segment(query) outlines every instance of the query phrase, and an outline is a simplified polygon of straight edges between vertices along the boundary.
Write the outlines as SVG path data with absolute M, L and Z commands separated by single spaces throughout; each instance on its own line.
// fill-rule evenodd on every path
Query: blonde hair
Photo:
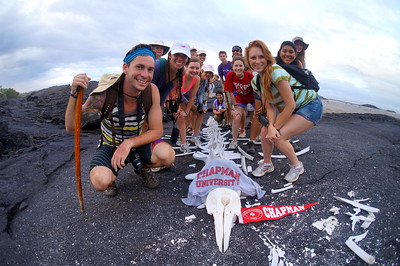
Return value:
M 252 66 L 248 63 L 250 62 L 249 53 L 250 49 L 256 47 L 260 48 L 265 59 L 267 64 L 266 65 L 264 69 L 258 74 L 261 74 L 261 85 L 263 89 L 262 92 L 262 96 L 269 101 L 272 99 L 271 84 L 272 80 L 271 75 L 272 70 L 272 66 L 275 62 L 275 59 L 266 45 L 263 41 L 259 40 L 255 40 L 251 42 L 250 42 L 246 48 L 245 49 L 245 60 L 247 65 L 251 67 Z

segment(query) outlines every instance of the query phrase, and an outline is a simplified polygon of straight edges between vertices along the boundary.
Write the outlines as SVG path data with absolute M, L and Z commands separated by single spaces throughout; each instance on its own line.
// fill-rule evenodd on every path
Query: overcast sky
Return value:
M 13 88 L 20 92 L 25 92 L 46 88 L 51 86 L 69 84 L 75 74 L 85 72 L 96 81 L 104 73 L 121 73 L 122 60 L 126 52 L 136 44 L 163 40 L 168 46 L 176 40 L 181 40 L 207 52 L 207 62 L 213 64 L 215 69 L 219 63 L 218 51 L 226 50 L 231 60 L 231 47 L 239 44 L 243 49 L 251 41 L 257 39 L 263 40 L 275 56 L 282 41 L 290 40 L 295 36 L 302 36 L 310 45 L 306 53 L 307 68 L 313 72 L 321 86 L 320 94 L 325 97 L 362 104 L 373 104 L 380 108 L 400 112 L 400 1 L 342 0 L 331 1 L 325 0 L 280 1 L 276 0 L 229 0 L 225 1 L 213 0 L 192 1 L 188 0 L 141 1 L 135 0 L 0 0 L 0 85 L 4 88 Z

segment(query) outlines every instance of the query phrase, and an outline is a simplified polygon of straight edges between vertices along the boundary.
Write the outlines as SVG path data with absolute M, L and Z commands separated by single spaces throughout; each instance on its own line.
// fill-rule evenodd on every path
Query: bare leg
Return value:
M 275 144 L 280 151 L 287 157 L 291 165 L 299 165 L 300 163 L 296 155 L 292 145 L 289 142 L 290 138 L 303 132 L 309 129 L 314 126 L 314 123 L 310 121 L 299 115 L 294 114 L 284 126 L 280 129 L 281 135 L 278 139 Z
M 102 166 L 95 166 L 90 172 L 89 177 L 90 175 L 90 180 L 94 188 L 99 191 L 103 191 L 107 189 L 107 187 L 113 183 L 116 179 L 116 177 L 113 173 L 108 167 Z

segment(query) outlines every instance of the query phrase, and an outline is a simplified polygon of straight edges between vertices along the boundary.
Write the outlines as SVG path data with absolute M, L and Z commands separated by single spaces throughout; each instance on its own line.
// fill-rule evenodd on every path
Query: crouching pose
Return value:
M 122 75 L 116 74 L 107 74 L 102 77 L 97 88 L 92 92 L 82 107 L 82 120 L 83 124 L 95 115 L 101 115 L 101 135 L 100 144 L 92 160 L 90 167 L 90 180 L 95 190 L 104 191 L 107 196 L 114 196 L 118 193 L 115 181 L 119 170 L 125 167 L 127 163 L 132 162 L 136 174 L 142 177 L 145 186 L 149 188 L 157 188 L 159 182 L 148 167 L 170 166 L 174 162 L 175 154 L 171 146 L 160 139 L 163 133 L 162 116 L 160 104 L 160 95 L 157 87 L 152 82 L 155 63 L 155 57 L 149 45 L 139 44 L 131 49 L 125 56 L 122 67 L 123 71 Z M 91 78 L 84 74 L 79 74 L 74 77 L 71 87 L 71 93 L 65 115 L 65 126 L 67 132 L 73 132 L 75 127 L 75 118 L 76 96 L 78 87 L 86 89 Z
M 256 105 L 256 110 L 261 109 L 263 114 L 267 116 L 270 124 L 264 123 L 261 132 L 262 148 L 264 157 L 264 161 L 253 172 L 253 176 L 260 177 L 273 171 L 274 167 L 271 160 L 272 151 L 275 146 L 287 157 L 290 163 L 290 169 L 284 180 L 291 182 L 295 182 L 304 171 L 303 164 L 298 159 L 292 146 L 288 141 L 292 136 L 297 135 L 309 129 L 318 123 L 322 117 L 323 107 L 316 91 L 305 88 L 299 88 L 301 84 L 276 63 L 274 58 L 266 45 L 262 41 L 256 40 L 249 43 L 245 51 L 245 57 L 249 65 L 258 75 L 253 79 L 252 84 L 255 93 Z

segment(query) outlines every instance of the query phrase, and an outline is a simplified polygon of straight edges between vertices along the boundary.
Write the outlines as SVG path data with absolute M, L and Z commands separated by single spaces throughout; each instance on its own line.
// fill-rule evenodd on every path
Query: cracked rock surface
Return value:
M 36 92 L 25 98 L 12 100 L 0 104 L 1 143 L 0 180 L 0 252 L 3 265 L 187 265 L 267 265 L 269 252 L 266 237 L 285 251 L 286 262 L 290 262 L 294 265 L 365 265 L 344 243 L 349 236 L 365 233 L 358 224 L 354 232 L 351 231 L 351 221 L 345 212 L 353 212 L 353 207 L 335 200 L 334 196 L 349 198 L 347 192 L 354 191 L 356 199 L 371 198 L 363 203 L 380 209 L 366 236 L 358 245 L 371 255 L 375 256 L 378 265 L 396 265 L 400 259 L 400 217 L 398 205 L 400 198 L 400 121 L 390 116 L 365 114 L 326 114 L 319 125 L 297 137 L 300 148 L 311 147 L 311 151 L 299 157 L 307 170 L 294 185 L 294 189 L 271 195 L 270 190 L 280 188 L 285 184 L 283 177 L 289 169 L 286 159 L 273 159 L 276 171 L 256 180 L 268 193 L 258 201 L 253 198 L 242 199 L 243 208 L 246 203 L 277 206 L 286 205 L 300 205 L 318 201 L 319 203 L 306 211 L 276 220 L 233 226 L 227 253 L 220 253 L 215 241 L 213 218 L 206 211 L 184 205 L 180 199 L 186 196 L 190 182 L 184 179 L 185 174 L 198 172 L 205 164 L 200 161 L 195 161 L 191 156 L 177 157 L 174 168 L 166 169 L 156 174 L 162 186 L 155 190 L 147 189 L 129 166 L 122 170 L 117 180 L 119 194 L 113 199 L 93 190 L 88 179 L 89 164 L 99 139 L 96 131 L 83 131 L 81 139 L 82 176 L 85 212 L 80 212 L 76 193 L 73 150 L 73 135 L 66 134 L 63 126 L 65 109 L 69 90 L 68 86 L 60 86 Z M 325 233 L 311 225 L 334 214 L 329 211 L 333 205 L 340 208 L 339 214 L 334 215 L 339 223 L 328 240 Z M 246 162 L 255 169 L 261 156 L 257 154 L 255 160 Z M 172 122 L 165 123 L 165 134 L 170 134 Z M 193 214 L 197 217 L 190 222 L 184 218 Z M 261 145 L 256 145 L 257 152 L 261 150 Z M 194 169 L 188 164 L 197 164 Z

